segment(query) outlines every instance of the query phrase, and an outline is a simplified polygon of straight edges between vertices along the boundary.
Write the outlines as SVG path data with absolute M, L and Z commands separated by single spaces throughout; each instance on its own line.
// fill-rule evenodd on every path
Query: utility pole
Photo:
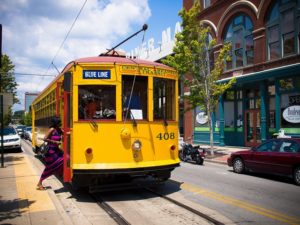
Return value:
M 1 99 L 0 105 L 0 109 L 1 119 L 0 117 L 1 123 L 1 166 L 3 169 L 4 165 L 4 145 L 3 147 L 4 139 L 4 134 L 3 136 L 4 130 L 4 118 L 3 113 L 4 115 L 3 105 L 4 105 L 3 101 L 4 97 L 2 93 L 2 75 L 0 72 L 0 101 Z M 0 24 L 0 70 L 2 67 L 2 24 Z

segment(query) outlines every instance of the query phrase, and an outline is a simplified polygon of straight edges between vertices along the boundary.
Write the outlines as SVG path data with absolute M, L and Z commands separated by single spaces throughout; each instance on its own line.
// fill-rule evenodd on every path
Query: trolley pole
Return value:
M 1 123 L 1 166 L 3 169 L 4 165 L 4 145 L 3 147 L 4 139 L 3 141 L 4 137 L 3 133 L 4 131 L 4 126 L 3 121 L 4 123 L 3 110 L 3 104 L 4 106 L 3 100 L 4 98 L 2 92 L 2 75 L 0 72 L 0 101 L 1 99 L 0 107 L 1 119 L 0 117 Z M 0 24 L 0 71 L 2 68 L 2 24 Z
M 133 34 L 129 37 L 114 47 L 110 49 L 105 53 L 98 55 L 100 56 L 105 55 L 109 55 L 107 54 L 113 51 L 118 47 L 130 39 L 138 34 L 143 31 L 146 31 L 148 29 L 148 25 L 146 24 L 144 24 L 142 28 L 143 29 L 141 29 L 135 33 Z

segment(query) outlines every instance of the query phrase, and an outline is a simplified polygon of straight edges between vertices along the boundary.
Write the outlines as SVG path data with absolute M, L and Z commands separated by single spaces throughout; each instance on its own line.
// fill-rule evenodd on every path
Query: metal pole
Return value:
M 4 148 L 3 144 L 4 140 L 3 141 L 4 137 L 3 132 L 4 132 L 3 121 L 4 123 L 3 112 L 3 96 L 1 93 L 0 97 L 1 101 L 1 108 L 0 106 L 1 110 L 1 166 L 3 169 L 4 165 Z
M 3 113 L 3 103 L 2 86 L 2 74 L 0 74 L 0 93 L 1 93 L 0 97 L 1 103 L 0 108 L 1 118 L 1 166 L 3 169 L 4 165 L 4 145 L 3 147 L 4 139 L 3 132 L 4 134 L 4 128 L 3 124 L 4 120 Z M 0 70 L 2 67 L 2 24 L 0 24 Z
M 140 30 L 133 34 L 129 37 L 114 47 L 106 52 L 107 53 L 101 54 L 98 56 L 105 55 L 106 55 L 121 45 L 125 42 L 133 37 L 139 33 L 143 31 L 146 31 L 148 29 L 148 25 L 146 24 L 144 24 L 141 30 Z

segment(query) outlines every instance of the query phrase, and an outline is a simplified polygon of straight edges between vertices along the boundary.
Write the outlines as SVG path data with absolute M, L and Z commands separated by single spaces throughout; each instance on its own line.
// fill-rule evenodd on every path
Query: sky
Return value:
M 129 52 L 151 38 L 154 38 L 155 42 L 154 47 L 158 47 L 158 43 L 162 38 L 162 32 L 170 27 L 171 31 L 171 35 L 174 35 L 175 24 L 181 21 L 178 13 L 182 6 L 182 0 L 68 0 L 59 1 L 47 0 L 1 0 L 0 9 L 0 22 L 2 25 L 2 53 L 8 55 L 15 66 L 15 78 L 18 85 L 17 89 L 18 97 L 21 103 L 13 105 L 13 111 L 20 110 L 24 110 L 24 104 L 25 92 L 40 92 L 52 81 L 59 71 L 63 70 L 64 66 L 72 60 L 85 57 L 96 56 L 115 46 L 129 36 L 142 28 L 143 24 L 148 24 L 148 28 L 145 33 L 141 33 L 122 45 L 119 49 L 124 51 Z

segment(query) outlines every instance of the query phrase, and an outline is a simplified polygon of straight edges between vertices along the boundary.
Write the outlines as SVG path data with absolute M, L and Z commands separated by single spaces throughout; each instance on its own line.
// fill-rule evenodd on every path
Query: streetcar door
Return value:
M 63 100 L 64 98 L 63 117 L 63 128 L 64 132 L 63 137 L 64 162 L 64 182 L 71 182 L 71 172 L 70 163 L 71 133 L 70 133 L 72 126 L 72 73 L 68 72 L 64 74 L 63 88 L 64 90 Z

